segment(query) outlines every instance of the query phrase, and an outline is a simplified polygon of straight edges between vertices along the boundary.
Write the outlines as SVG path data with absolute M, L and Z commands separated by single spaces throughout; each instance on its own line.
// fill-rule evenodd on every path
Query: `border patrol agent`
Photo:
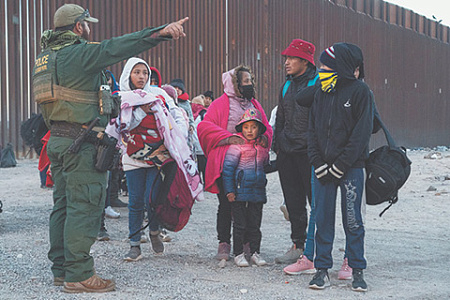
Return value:
M 110 92 L 106 87 L 106 78 L 102 70 L 107 67 L 156 46 L 161 42 L 186 36 L 183 27 L 188 18 L 155 28 L 146 28 L 140 31 L 96 43 L 88 42 L 90 31 L 89 24 L 99 22 L 96 18 L 91 17 L 89 11 L 76 4 L 65 4 L 56 11 L 54 17 L 54 31 L 50 30 L 44 32 L 41 39 L 42 53 L 37 57 L 33 73 L 33 85 L 35 98 L 51 131 L 51 137 L 48 143 L 48 153 L 51 163 L 51 170 L 55 183 L 53 195 L 54 206 L 50 218 L 50 249 L 48 255 L 51 262 L 55 285 L 63 286 L 63 291 L 71 293 L 90 292 L 107 292 L 115 289 L 114 281 L 101 279 L 94 271 L 94 262 L 89 253 L 98 233 L 106 196 L 107 172 L 94 167 L 98 162 L 97 147 L 98 143 L 91 140 L 104 136 L 101 132 L 118 111 L 120 99 L 113 99 Z M 97 128 L 86 124 L 95 125 L 92 121 L 97 119 Z M 92 138 L 85 139 L 86 134 Z

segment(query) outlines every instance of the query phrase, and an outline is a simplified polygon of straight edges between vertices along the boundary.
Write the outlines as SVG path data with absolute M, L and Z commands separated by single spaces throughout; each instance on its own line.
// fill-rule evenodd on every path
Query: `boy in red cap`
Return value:
M 314 61 L 315 46 L 311 43 L 300 39 L 294 39 L 291 43 L 282 53 L 285 58 L 286 81 L 280 91 L 278 108 L 276 117 L 275 134 L 273 149 L 277 154 L 277 165 L 285 202 L 288 210 L 291 227 L 291 238 L 293 245 L 285 254 L 275 259 L 275 263 L 288 264 L 295 263 L 302 255 L 306 238 L 307 219 L 306 196 L 311 202 L 311 169 L 307 155 L 307 135 L 309 110 L 314 98 L 314 94 L 318 88 L 318 77 Z

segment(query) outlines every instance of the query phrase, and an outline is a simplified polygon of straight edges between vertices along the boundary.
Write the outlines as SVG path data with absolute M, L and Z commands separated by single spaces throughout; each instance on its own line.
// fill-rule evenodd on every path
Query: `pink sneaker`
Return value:
M 231 245 L 225 242 L 221 242 L 223 243 L 219 243 L 218 252 L 216 256 L 217 261 L 218 260 L 223 260 L 221 259 L 228 260 L 229 258 L 231 249 Z
M 348 264 L 348 259 L 346 258 L 345 257 L 341 268 L 338 273 L 338 279 L 341 280 L 348 280 L 352 279 L 352 269 Z
M 302 255 L 297 261 L 297 262 L 286 267 L 282 270 L 287 274 L 291 275 L 310 274 L 314 274 L 316 271 L 313 262 L 309 260 L 306 256 Z

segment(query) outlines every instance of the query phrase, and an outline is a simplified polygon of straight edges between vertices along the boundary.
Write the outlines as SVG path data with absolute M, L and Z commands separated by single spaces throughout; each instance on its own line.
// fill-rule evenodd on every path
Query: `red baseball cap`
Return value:
M 306 60 L 312 64 L 315 65 L 314 61 L 314 57 L 315 47 L 312 43 L 299 39 L 294 39 L 290 44 L 282 53 L 282 55 L 287 56 L 289 56 L 298 57 Z

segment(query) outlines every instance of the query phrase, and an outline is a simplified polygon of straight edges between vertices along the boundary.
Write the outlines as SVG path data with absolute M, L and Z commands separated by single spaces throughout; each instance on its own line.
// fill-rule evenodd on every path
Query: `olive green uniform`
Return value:
M 105 203 L 107 177 L 105 172 L 99 172 L 94 168 L 96 152 L 95 144 L 83 143 L 79 152 L 74 154 L 67 151 L 74 139 L 52 135 L 47 145 L 47 150 L 51 163 L 51 172 L 55 183 L 53 195 L 54 206 L 50 218 L 50 249 L 48 255 L 53 264 L 52 269 L 54 277 L 64 277 L 66 282 L 78 282 L 90 278 L 94 273 L 94 264 L 93 259 L 90 255 L 90 249 L 95 240 L 100 227 L 101 216 Z M 102 71 L 106 67 L 124 60 L 155 46 L 161 41 L 170 40 L 166 38 L 154 38 L 150 36 L 165 27 L 147 28 L 141 31 L 106 40 L 99 43 L 90 43 L 76 36 L 77 41 L 67 46 L 51 49 L 56 50 L 56 80 L 58 85 L 77 91 L 98 92 L 101 85 L 107 83 Z M 104 128 L 109 120 L 109 115 L 100 115 L 98 103 L 85 103 L 74 101 L 70 99 L 57 99 L 59 100 L 40 103 L 40 107 L 47 124 L 55 124 L 62 121 L 72 124 L 86 124 L 100 116 L 99 126 Z M 66 35 L 74 34 L 69 31 Z

